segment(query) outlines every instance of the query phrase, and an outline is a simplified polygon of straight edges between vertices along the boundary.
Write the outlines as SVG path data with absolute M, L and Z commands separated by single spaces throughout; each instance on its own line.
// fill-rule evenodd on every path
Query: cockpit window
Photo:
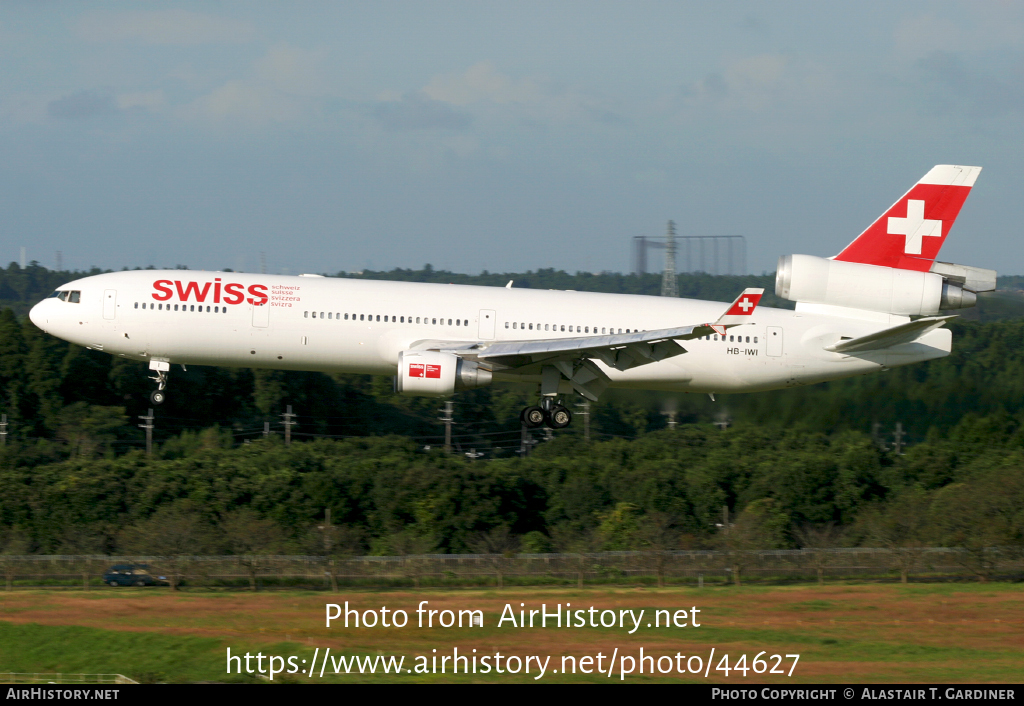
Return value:
M 70 291 L 67 301 L 70 303 L 80 303 L 80 291 L 74 290 L 76 291 Z
M 67 293 L 57 290 L 51 296 L 50 294 L 50 298 L 60 298 Z

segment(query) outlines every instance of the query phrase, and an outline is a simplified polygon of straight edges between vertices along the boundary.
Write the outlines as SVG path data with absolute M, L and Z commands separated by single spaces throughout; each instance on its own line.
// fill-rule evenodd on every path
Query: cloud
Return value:
M 79 92 L 50 101 L 47 105 L 47 114 L 53 118 L 73 120 L 89 119 L 96 116 L 112 114 L 118 111 L 114 96 L 109 92 L 84 90 Z
M 281 44 L 272 48 L 254 63 L 246 76 L 228 81 L 181 109 L 178 114 L 188 119 L 204 119 L 215 123 L 235 119 L 251 125 L 292 122 L 305 115 L 320 111 L 322 100 L 330 94 L 329 84 L 321 75 L 322 53 L 308 51 Z
M 464 74 L 435 76 L 423 89 L 423 93 L 433 100 L 463 106 L 485 101 L 501 104 L 537 104 L 545 97 L 534 79 L 515 80 L 497 72 L 492 63 L 485 61 L 472 66 Z
M 155 112 L 161 110 L 165 103 L 165 98 L 162 90 L 143 92 L 128 92 L 116 94 L 108 89 L 98 89 L 94 90 L 84 90 L 49 101 L 46 105 L 46 115 L 51 118 L 66 120 L 85 120 L 101 116 L 110 116 L 125 112 L 135 112 L 142 111 Z
M 281 123 L 293 121 L 302 115 L 302 106 L 294 99 L 270 88 L 253 84 L 245 81 L 229 81 L 186 107 L 180 114 L 186 118 L 201 118 L 215 122 L 223 123 L 230 120 L 239 119 L 250 124 Z
M 214 16 L 176 8 L 165 10 L 143 11 L 115 14 L 91 14 L 80 18 L 77 28 L 79 36 L 90 41 L 100 42 L 123 41 L 127 40 L 160 45 L 188 45 L 248 42 L 255 38 L 255 30 L 251 23 L 230 18 Z
M 780 54 L 760 54 L 735 60 L 720 71 L 707 74 L 704 79 L 681 88 L 680 95 L 685 109 L 711 109 L 721 112 L 759 113 L 777 109 L 796 108 L 802 109 L 817 104 L 822 108 L 821 101 L 834 92 L 835 80 L 823 67 Z
M 165 97 L 162 90 L 154 90 L 156 91 L 123 93 L 116 96 L 116 104 L 118 109 L 123 111 L 140 109 L 155 112 L 161 110 L 165 104 Z
M 378 103 L 373 110 L 373 116 L 382 127 L 391 131 L 426 129 L 438 129 L 458 131 L 466 130 L 470 126 L 471 118 L 465 112 L 456 110 L 446 103 L 435 100 L 422 93 L 405 94 L 396 100 L 389 100 Z
M 321 67 L 326 56 L 321 52 L 304 50 L 285 44 L 280 44 L 273 47 L 255 63 L 254 70 L 256 79 L 276 89 L 299 95 L 321 95 L 327 90 L 327 84 L 322 75 Z
M 539 122 L 567 122 L 584 120 L 606 123 L 625 123 L 625 119 L 607 105 L 605 101 L 577 90 L 568 89 L 538 77 L 516 78 L 500 73 L 490 61 L 476 63 L 462 74 L 446 74 L 433 77 L 422 90 L 423 95 L 435 101 L 466 108 L 473 106 L 483 109 L 489 108 L 528 120 Z
M 982 52 L 1009 47 L 1019 47 L 1024 38 L 1024 23 L 1021 19 L 1017 3 L 985 3 L 978 2 L 970 4 L 969 21 L 955 21 L 929 13 L 903 17 L 893 29 L 893 45 L 897 54 L 912 57 L 923 57 L 939 51 L 958 52 Z
M 934 51 L 917 62 L 917 66 L 923 74 L 934 95 L 929 108 L 936 112 L 952 114 L 968 111 L 975 116 L 990 117 L 1004 113 L 1024 110 L 1024 58 L 1019 54 L 1001 56 L 1002 62 L 990 57 L 983 63 L 979 60 L 972 61 L 958 53 L 946 51 Z

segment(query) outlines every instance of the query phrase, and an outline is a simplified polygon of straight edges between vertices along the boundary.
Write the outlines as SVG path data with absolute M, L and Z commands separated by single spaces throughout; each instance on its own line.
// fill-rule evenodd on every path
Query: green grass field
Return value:
M 33 591 L 0 593 L 0 672 L 120 673 L 140 681 L 258 681 L 254 676 L 226 674 L 226 652 L 292 656 L 306 671 L 315 651 L 330 648 L 332 656 L 405 656 L 402 674 L 332 674 L 331 664 L 320 674 L 278 674 L 274 681 L 385 682 L 424 681 L 528 682 L 538 675 L 535 662 L 529 674 L 450 674 L 417 674 L 404 671 L 421 655 L 429 666 L 434 655 L 469 654 L 538 655 L 551 657 L 542 681 L 621 681 L 619 660 L 611 677 L 606 674 L 562 674 L 562 657 L 596 656 L 613 654 L 637 657 L 642 646 L 647 655 L 700 657 L 704 666 L 713 647 L 716 654 L 708 674 L 626 674 L 625 681 L 707 681 L 737 685 L 773 682 L 891 683 L 908 682 L 1022 682 L 1024 645 L 1024 587 L 1019 584 L 973 584 L 945 583 L 672 589 L 637 588 L 461 590 L 238 593 L 186 592 L 175 594 L 165 589 L 116 589 L 89 591 Z M 518 611 L 522 602 L 526 610 L 569 603 L 575 608 L 645 611 L 641 626 L 633 635 L 618 627 L 555 628 L 496 626 L 506 603 Z M 344 628 L 338 620 L 330 630 L 324 626 L 325 604 L 348 602 L 360 610 L 405 609 L 411 622 L 406 628 Z M 721 657 L 728 654 L 730 666 L 746 654 L 745 667 L 759 653 L 801 655 L 792 676 L 719 671 Z M 434 610 L 481 609 L 484 614 L 484 627 L 415 627 L 417 604 L 425 599 Z M 681 610 L 698 606 L 700 627 L 645 627 L 654 609 Z M 791 660 L 785 658 L 779 666 L 788 672 Z

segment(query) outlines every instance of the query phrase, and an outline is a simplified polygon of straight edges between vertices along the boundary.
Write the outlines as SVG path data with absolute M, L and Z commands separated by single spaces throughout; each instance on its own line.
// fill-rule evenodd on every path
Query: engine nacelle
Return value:
M 946 280 L 940 273 L 915 271 L 825 259 L 813 256 L 796 254 L 781 257 L 777 269 L 776 296 L 793 301 L 828 305 L 903 315 L 933 315 L 944 309 L 968 308 L 975 305 L 976 299 L 974 293 Z
M 395 378 L 395 390 L 399 393 L 412 396 L 444 397 L 453 394 L 456 390 L 476 388 L 488 385 L 493 381 L 491 371 L 474 362 L 465 360 L 457 355 L 435 351 L 401 351 L 398 357 L 398 374 Z

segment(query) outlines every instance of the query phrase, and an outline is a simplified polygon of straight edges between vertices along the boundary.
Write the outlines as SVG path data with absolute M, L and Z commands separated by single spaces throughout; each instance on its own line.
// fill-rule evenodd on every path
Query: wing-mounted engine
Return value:
M 492 380 L 491 371 L 477 363 L 447 352 L 409 350 L 398 353 L 398 373 L 395 379 L 395 390 L 399 393 L 412 396 L 446 397 L 458 390 L 482 387 L 490 384 Z
M 931 316 L 942 310 L 969 308 L 976 304 L 976 293 L 995 290 L 996 271 L 935 261 L 928 272 L 842 261 L 798 254 L 781 257 L 777 268 L 776 296 L 792 301 L 827 305 L 894 314 Z

